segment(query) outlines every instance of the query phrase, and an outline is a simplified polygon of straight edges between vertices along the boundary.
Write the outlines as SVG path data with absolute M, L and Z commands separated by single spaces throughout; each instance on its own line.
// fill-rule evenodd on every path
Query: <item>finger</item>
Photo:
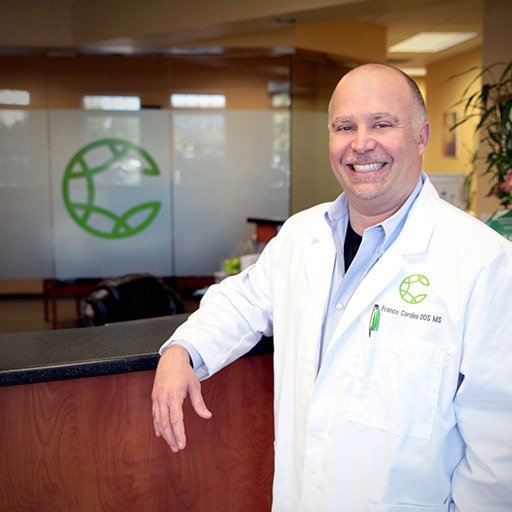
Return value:
M 186 440 L 183 411 L 183 400 L 179 403 L 174 401 L 170 403 L 169 413 L 170 423 L 169 428 L 170 432 L 169 432 L 172 443 L 169 443 L 174 453 L 185 448 L 186 444 Z
M 169 411 L 165 406 L 155 401 L 153 404 L 153 422 L 156 436 L 164 439 L 171 448 L 173 452 L 178 452 L 178 447 L 176 439 L 172 430 L 171 422 L 169 420 Z
M 200 417 L 204 419 L 208 419 L 212 417 L 212 413 L 207 407 L 205 402 L 202 396 L 201 390 L 199 385 L 196 387 L 191 388 L 190 393 L 190 400 L 194 410 Z
M 160 419 L 159 408 L 157 403 L 155 399 L 152 402 L 152 414 L 154 430 L 157 437 L 161 437 L 162 435 L 160 428 Z

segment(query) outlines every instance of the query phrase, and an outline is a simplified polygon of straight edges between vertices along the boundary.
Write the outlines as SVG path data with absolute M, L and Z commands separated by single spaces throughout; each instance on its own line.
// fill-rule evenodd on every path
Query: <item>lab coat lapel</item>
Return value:
M 408 218 L 400 234 L 397 239 L 370 271 L 353 295 L 342 318 L 334 333 L 333 340 L 338 339 L 361 314 L 369 315 L 374 304 L 376 298 L 397 276 L 404 266 L 404 258 L 410 254 L 422 254 L 426 252 L 437 218 L 438 208 L 433 207 L 432 202 L 439 204 L 439 197 L 433 186 L 427 180 L 418 198 L 408 214 Z
M 305 260 L 307 277 L 310 293 L 312 298 L 314 322 L 320 328 L 323 317 L 323 313 L 326 301 L 329 296 L 335 256 L 335 249 L 331 234 L 326 226 L 325 230 L 314 232 L 312 242 L 305 252 Z
M 389 284 L 403 268 L 403 256 L 401 252 L 395 248 L 390 248 L 375 265 L 368 274 L 354 293 L 334 333 L 333 339 L 338 339 L 342 334 L 361 314 L 369 316 L 370 312 L 374 305 L 375 299 Z

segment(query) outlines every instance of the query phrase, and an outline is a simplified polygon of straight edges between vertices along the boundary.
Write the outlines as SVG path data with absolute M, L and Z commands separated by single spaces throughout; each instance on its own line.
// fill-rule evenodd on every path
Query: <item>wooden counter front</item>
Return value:
M 75 512 L 186 512 L 254 512 L 270 510 L 273 469 L 273 383 L 271 354 L 242 358 L 202 383 L 203 394 L 214 418 L 204 421 L 195 415 L 187 402 L 186 410 L 187 448 L 179 454 L 173 454 L 162 439 L 155 436 L 152 424 L 150 400 L 154 371 L 148 371 L 0 387 L 0 511 Z

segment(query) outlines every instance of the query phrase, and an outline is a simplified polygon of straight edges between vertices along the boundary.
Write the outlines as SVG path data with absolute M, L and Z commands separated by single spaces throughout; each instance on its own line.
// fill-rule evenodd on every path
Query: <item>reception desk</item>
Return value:
M 162 439 L 155 437 L 152 424 L 150 396 L 160 345 L 176 327 L 186 319 L 186 315 L 175 316 L 82 329 L 0 335 L 0 511 L 66 511 L 79 512 L 128 511 L 169 512 L 198 511 L 270 511 L 273 468 L 273 389 L 271 340 L 265 338 L 254 351 L 202 383 L 203 396 L 214 416 L 209 421 L 197 418 L 186 401 L 185 411 L 188 445 L 182 453 L 173 454 Z
M 279 230 L 285 221 L 284 219 L 262 218 L 251 217 L 247 219 L 247 222 L 256 224 L 256 242 L 266 244 L 275 236 L 276 236 Z

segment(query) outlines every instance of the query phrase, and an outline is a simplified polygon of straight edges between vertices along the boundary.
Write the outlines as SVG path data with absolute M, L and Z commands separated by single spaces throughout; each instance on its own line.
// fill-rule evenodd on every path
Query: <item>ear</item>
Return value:
M 420 131 L 418 139 L 418 152 L 419 156 L 421 156 L 425 153 L 430 136 L 430 124 L 426 121 L 421 128 Z

